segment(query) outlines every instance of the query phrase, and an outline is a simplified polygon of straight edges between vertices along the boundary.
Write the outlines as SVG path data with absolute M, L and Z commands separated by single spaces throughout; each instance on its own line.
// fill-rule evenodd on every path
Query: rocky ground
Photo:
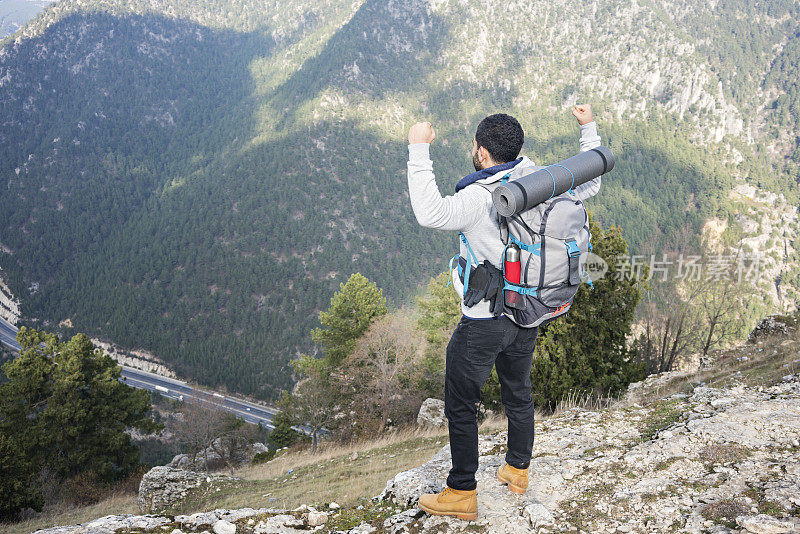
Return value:
M 42 534 L 157 532 L 257 533 L 295 533 L 304 531 L 361 533 L 530 532 L 616 532 L 777 533 L 800 532 L 800 354 L 800 340 L 784 340 L 780 345 L 783 365 L 776 365 L 761 385 L 757 384 L 756 366 L 736 371 L 713 387 L 698 380 L 699 374 L 671 373 L 653 376 L 630 387 L 627 395 L 606 410 L 573 408 L 538 423 L 531 467 L 531 487 L 524 496 L 513 495 L 494 476 L 504 457 L 506 436 L 504 430 L 481 436 L 478 478 L 479 518 L 472 523 L 446 517 L 427 516 L 415 507 L 419 494 L 441 490 L 450 465 L 449 446 L 445 446 L 427 463 L 396 475 L 382 493 L 358 508 L 343 510 L 330 503 L 290 510 L 255 509 L 219 510 L 190 515 L 109 516 L 87 524 L 37 531 Z M 768 361 L 779 352 L 768 345 L 755 344 L 732 359 Z
M 517 498 L 495 480 L 496 469 L 503 463 L 505 431 L 481 439 L 481 457 L 478 475 L 479 517 L 474 526 L 455 519 L 427 516 L 416 522 L 414 531 L 431 532 L 469 532 L 480 526 L 484 532 L 575 531 L 602 532 L 800 532 L 800 374 L 792 374 L 775 386 L 754 388 L 740 385 L 722 389 L 699 386 L 691 394 L 675 393 L 645 408 L 633 402 L 627 407 L 596 412 L 576 408 L 539 425 L 531 468 L 532 484 L 527 494 Z M 413 504 L 420 493 L 439 490 L 449 467 L 449 450 L 445 446 L 427 465 L 395 476 L 380 497 L 405 505 Z

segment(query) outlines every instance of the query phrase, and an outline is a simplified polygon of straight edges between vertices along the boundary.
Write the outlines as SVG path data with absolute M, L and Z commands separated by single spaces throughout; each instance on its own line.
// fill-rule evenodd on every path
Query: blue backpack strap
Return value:
M 505 279 L 503 290 L 510 290 L 518 293 L 524 295 L 537 296 L 538 287 L 523 287 L 519 285 L 509 282 Z
M 573 187 L 574 187 L 575 177 L 573 173 L 570 169 L 563 165 L 559 164 L 555 164 L 550 166 L 551 167 L 560 167 L 568 171 L 572 177 L 572 181 L 571 185 L 569 189 L 569 193 L 574 194 Z
M 449 263 L 449 267 L 448 272 L 452 273 L 452 271 L 454 268 L 454 262 L 458 262 L 457 261 L 460 256 L 458 254 L 451 258 L 451 259 Z M 452 283 L 452 276 L 451 278 L 446 285 L 446 287 L 448 287 L 453 284 Z M 460 269 L 460 264 L 459 267 Z
M 471 258 L 467 258 L 467 263 L 464 276 L 464 283 L 463 292 L 462 296 L 465 295 L 469 286 L 469 280 L 471 269 L 472 261 L 474 261 L 477 268 L 479 264 L 476 256 L 471 248 L 465 235 L 461 231 L 459 235 L 462 241 L 465 245 Z
M 517 245 L 522 249 L 532 254 L 541 255 L 541 243 L 530 245 L 524 243 L 511 234 L 509 234 L 510 240 Z

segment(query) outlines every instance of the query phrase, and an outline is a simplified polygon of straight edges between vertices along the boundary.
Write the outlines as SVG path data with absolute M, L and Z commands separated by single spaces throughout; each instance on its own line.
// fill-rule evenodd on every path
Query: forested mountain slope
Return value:
M 796 200 L 800 160 L 797 144 L 799 32 L 797 4 L 789 1 L 749 2 L 511 1 L 501 5 L 485 0 L 256 1 L 252 0 L 60 0 L 8 40 L 0 48 L 0 263 L 12 292 L 21 299 L 24 315 L 54 325 L 69 317 L 77 330 L 155 352 L 182 375 L 268 398 L 290 383 L 288 360 L 309 343 L 308 332 L 340 283 L 356 270 L 377 282 L 396 305 L 443 269 L 456 244 L 454 236 L 422 229 L 415 223 L 405 191 L 406 130 L 415 120 L 428 119 L 438 128 L 432 155 L 443 193 L 472 168 L 468 155 L 475 126 L 485 114 L 501 110 L 517 115 L 527 132 L 526 153 L 538 162 L 552 162 L 577 150 L 577 130 L 567 109 L 577 101 L 594 102 L 603 140 L 618 152 L 618 166 L 591 207 L 603 224 L 621 224 L 635 250 L 672 250 L 712 216 L 734 219 L 727 192 L 740 177 Z

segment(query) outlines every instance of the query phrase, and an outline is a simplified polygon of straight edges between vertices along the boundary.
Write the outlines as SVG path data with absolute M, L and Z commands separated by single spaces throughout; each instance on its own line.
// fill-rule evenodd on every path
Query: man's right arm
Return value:
M 409 144 L 408 179 L 409 193 L 413 211 L 419 224 L 425 227 L 444 230 L 465 231 L 478 222 L 482 204 L 486 201 L 480 196 L 483 189 L 479 187 L 466 188 L 452 196 L 442 197 L 435 180 L 432 162 L 429 155 L 429 143 L 424 143 Z

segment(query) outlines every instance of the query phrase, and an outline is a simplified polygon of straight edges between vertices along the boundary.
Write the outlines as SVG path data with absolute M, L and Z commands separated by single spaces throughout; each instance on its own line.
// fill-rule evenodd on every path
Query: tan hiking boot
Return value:
M 477 490 L 457 490 L 446 486 L 442 493 L 434 494 L 425 494 L 421 495 L 418 502 L 418 506 L 424 511 L 433 515 L 450 515 L 455 516 L 459 519 L 471 521 L 477 518 Z
M 502 482 L 507 484 L 510 491 L 517 494 L 524 494 L 528 488 L 529 482 L 529 469 L 518 469 L 506 463 L 498 469 L 497 478 Z

